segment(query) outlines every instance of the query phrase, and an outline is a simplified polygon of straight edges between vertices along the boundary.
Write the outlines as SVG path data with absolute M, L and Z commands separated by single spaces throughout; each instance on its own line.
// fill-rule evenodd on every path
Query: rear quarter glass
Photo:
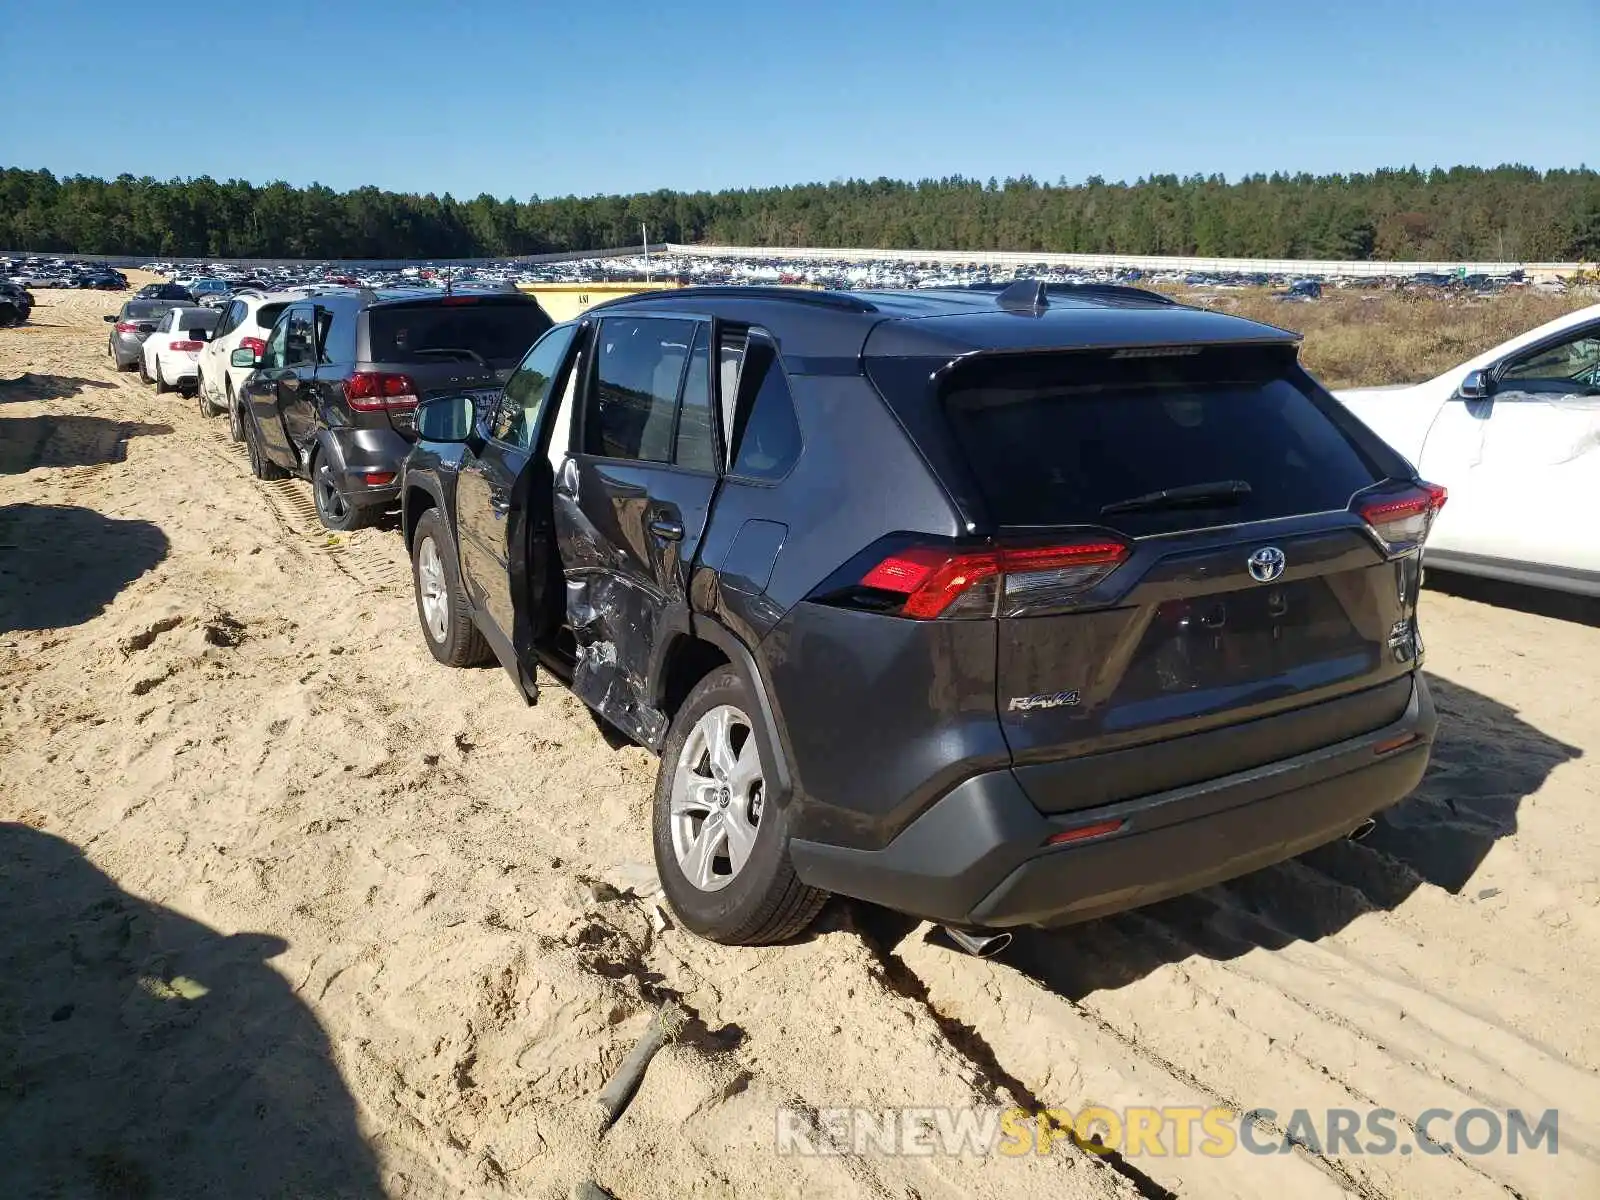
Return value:
M 1354 494 L 1383 476 L 1342 432 L 1281 349 L 1225 347 L 1169 357 L 1117 358 L 1113 352 L 1018 356 L 975 363 L 948 379 L 941 396 L 943 412 L 993 522 L 1001 526 L 1103 525 L 1136 536 L 1343 509 Z M 1250 490 L 1227 503 L 1150 512 L 1104 514 L 1104 506 L 1159 490 L 1240 479 Z

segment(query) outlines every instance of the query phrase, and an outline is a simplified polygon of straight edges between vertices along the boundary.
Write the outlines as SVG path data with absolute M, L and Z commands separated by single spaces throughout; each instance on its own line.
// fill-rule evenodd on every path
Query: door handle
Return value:
M 649 528 L 652 534 L 666 540 L 677 541 L 682 539 L 685 531 L 682 523 L 663 514 L 654 518 L 649 523 Z

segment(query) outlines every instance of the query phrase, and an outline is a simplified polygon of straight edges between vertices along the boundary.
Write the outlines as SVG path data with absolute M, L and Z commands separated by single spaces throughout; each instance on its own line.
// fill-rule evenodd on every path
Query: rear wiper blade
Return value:
M 411 353 L 417 355 L 449 355 L 472 360 L 487 369 L 491 366 L 482 355 L 472 349 L 459 347 L 437 347 L 412 350 Z
M 1114 514 L 1188 507 L 1222 506 L 1238 504 L 1251 493 L 1251 485 L 1245 480 L 1225 480 L 1163 489 L 1108 504 L 1100 508 L 1100 515 L 1105 516 Z

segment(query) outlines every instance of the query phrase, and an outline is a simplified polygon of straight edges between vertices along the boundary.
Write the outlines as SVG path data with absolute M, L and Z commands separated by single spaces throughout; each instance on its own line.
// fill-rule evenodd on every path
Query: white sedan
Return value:
M 192 387 L 195 382 L 200 354 L 221 316 L 220 309 L 199 307 L 177 307 L 169 310 L 143 344 L 139 370 L 141 380 L 154 383 L 158 392 L 164 393 L 179 387 Z
M 1438 568 L 1586 595 L 1600 595 L 1600 304 L 1558 318 L 1478 356 L 1429 381 L 1406 387 L 1350 390 L 1335 393 L 1345 406 L 1416 466 L 1421 477 L 1448 488 L 1448 501 L 1432 528 L 1426 550 L 1427 561 Z

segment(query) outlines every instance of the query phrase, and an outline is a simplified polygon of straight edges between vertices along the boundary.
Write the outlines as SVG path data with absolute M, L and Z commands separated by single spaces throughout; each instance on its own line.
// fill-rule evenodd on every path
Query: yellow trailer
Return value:
M 561 322 L 573 318 L 594 305 L 613 299 L 646 291 L 659 291 L 676 289 L 680 285 L 675 282 L 608 281 L 587 283 L 542 282 L 517 284 L 519 289 L 535 296 L 542 307 L 554 321 Z

